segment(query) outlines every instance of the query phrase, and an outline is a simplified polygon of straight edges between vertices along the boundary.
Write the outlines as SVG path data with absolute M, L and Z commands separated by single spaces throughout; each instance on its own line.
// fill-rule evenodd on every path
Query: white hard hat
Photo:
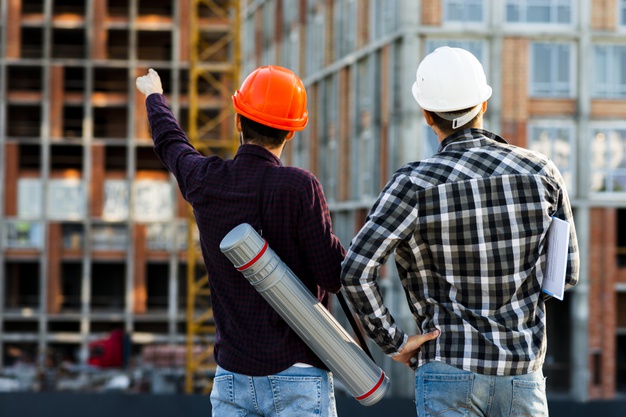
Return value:
M 475 107 L 490 98 L 492 90 L 486 81 L 486 77 L 482 66 L 474 55 L 463 49 L 444 46 L 437 49 L 425 57 L 418 67 L 416 74 L 416 80 L 412 87 L 413 96 L 422 108 L 429 111 L 448 113 Z M 479 109 L 473 109 L 473 116 L 461 123 L 463 120 L 455 120 L 454 125 L 461 126 L 466 123 L 478 113 Z

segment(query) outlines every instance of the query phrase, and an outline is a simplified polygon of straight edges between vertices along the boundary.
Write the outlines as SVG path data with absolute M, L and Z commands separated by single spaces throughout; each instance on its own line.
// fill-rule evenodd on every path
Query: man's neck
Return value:
M 483 127 L 482 123 L 469 127 L 462 127 L 452 131 L 444 133 L 444 132 L 435 127 L 433 129 L 437 136 L 440 143 L 444 141 L 447 137 L 451 136 L 459 131 L 471 128 L 474 129 L 483 129 Z
M 265 147 L 265 149 L 272 153 L 279 159 L 280 159 L 284 148 L 284 144 L 277 148 L 272 148 L 272 149 Z
M 241 143 L 239 144 L 245 144 L 250 145 L 259 146 L 271 153 L 275 155 L 278 159 L 280 159 L 285 146 L 285 143 L 278 147 L 272 148 L 248 141 L 249 142 L 244 142 L 243 140 L 239 142 Z

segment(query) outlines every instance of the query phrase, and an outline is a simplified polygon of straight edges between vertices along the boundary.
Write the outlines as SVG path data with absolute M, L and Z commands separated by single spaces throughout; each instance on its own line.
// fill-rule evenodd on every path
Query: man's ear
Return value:
M 240 133 L 242 132 L 241 121 L 240 116 L 237 112 L 235 115 L 235 124 L 237 132 Z
M 285 141 L 289 141 L 290 140 L 294 137 L 295 133 L 294 131 L 289 131 L 285 138 Z
M 434 120 L 429 112 L 423 109 L 422 108 L 422 112 L 425 118 L 427 123 L 429 126 L 433 126 L 434 122 Z

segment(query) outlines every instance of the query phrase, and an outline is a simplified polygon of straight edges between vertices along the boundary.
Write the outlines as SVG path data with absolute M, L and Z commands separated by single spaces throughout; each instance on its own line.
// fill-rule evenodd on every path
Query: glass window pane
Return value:
M 129 212 L 129 187 L 127 182 L 123 180 L 106 180 L 104 184 L 104 204 L 102 217 L 107 220 L 116 221 L 127 220 Z
M 41 222 L 21 221 L 10 221 L 6 223 L 4 241 L 4 245 L 9 248 L 18 249 L 39 249 L 43 248 L 43 226 Z
M 535 95 L 553 97 L 567 97 L 572 95 L 570 56 L 572 50 L 571 45 L 565 44 L 539 43 L 533 43 L 532 48 L 531 91 L 531 95 Z
M 69 223 L 62 225 L 62 243 L 64 249 L 73 250 L 78 250 L 82 248 L 84 244 L 84 229 L 83 224 Z
M 172 250 L 174 247 L 174 231 L 172 225 L 168 223 L 151 223 L 147 228 L 147 248 L 150 250 Z
M 608 48 L 605 46 L 594 46 L 594 61 L 595 65 L 593 67 L 593 93 L 595 97 L 603 97 L 607 95 L 607 89 L 606 89 L 608 73 Z
M 507 0 L 505 12 L 506 21 L 510 22 L 544 24 L 568 24 L 572 22 L 572 0 Z
M 569 83 L 570 79 L 570 48 L 564 45 L 560 45 L 557 49 L 557 78 L 559 82 Z
M 540 125 L 534 124 L 529 124 L 529 149 L 542 153 L 551 159 L 555 164 L 563 176 L 567 188 L 572 196 L 575 192 L 574 187 L 573 171 L 572 168 L 573 164 L 574 152 L 573 144 L 575 127 L 563 125 L 562 121 L 560 126 L 555 126 L 555 122 L 545 122 Z
M 187 249 L 188 237 L 187 233 L 188 225 L 186 221 L 179 221 L 175 227 L 174 234 L 174 249 L 183 251 Z M 195 247 L 200 248 L 199 239 L 199 232 L 197 227 L 193 227 L 193 236 L 195 244 Z
M 162 221 L 171 219 L 173 216 L 174 202 L 172 186 L 168 181 L 161 181 L 139 180 L 134 182 L 134 200 L 133 215 L 136 220 L 141 221 Z
M 613 169 L 622 167 L 626 166 L 624 159 L 624 152 L 626 148 L 626 138 L 625 140 L 626 130 L 613 130 L 609 136 L 609 141 L 610 151 L 609 155 L 610 159 L 610 167 Z
M 606 135 L 604 131 L 599 131 L 595 133 L 592 142 L 592 168 L 601 169 L 606 168 L 607 164 L 606 159 Z
M 617 76 L 618 88 L 618 97 L 624 97 L 624 88 L 626 85 L 626 71 L 624 71 L 624 66 L 626 63 L 626 47 L 622 46 L 616 46 L 616 53 L 615 72 Z
M 521 19 L 520 14 L 520 7 L 516 5 L 514 5 L 508 4 L 506 8 L 506 21 L 509 22 L 520 22 Z
M 461 5 L 448 2 L 446 6 L 446 11 L 445 18 L 446 16 L 446 21 L 462 21 L 462 14 Z
M 550 10 L 549 6 L 529 6 L 527 9 L 527 21 L 530 23 L 546 23 L 550 22 Z
M 80 220 L 84 218 L 86 205 L 85 194 L 83 183 L 79 180 L 64 179 L 62 180 L 50 180 L 48 186 L 48 205 L 47 214 L 50 219 L 59 220 Z
M 566 136 L 560 138 L 557 136 L 554 142 L 554 150 L 553 154 L 551 158 L 560 169 L 567 170 L 571 169 L 571 163 L 570 165 L 571 155 L 571 145 L 569 141 Z
M 571 7 L 569 6 L 561 6 L 557 7 L 557 23 L 561 23 L 565 24 L 571 22 Z
M 619 81 L 619 74 L 621 70 L 622 66 L 622 62 L 619 58 L 619 51 L 617 46 L 613 45 L 609 48 L 609 64 L 607 69 L 609 71 L 607 79 L 608 95 L 610 97 L 616 97 L 619 89 L 618 85 Z
M 592 90 L 594 97 L 605 98 L 618 98 L 616 99 L 626 98 L 626 75 L 623 70 L 624 64 L 626 64 L 626 47 L 619 45 L 599 45 L 594 47 L 593 85 Z
M 43 201 L 42 197 L 43 193 L 43 184 L 40 179 L 26 178 L 20 178 L 18 181 L 18 198 L 17 213 L 19 218 L 26 219 L 33 219 L 40 218 L 42 214 Z
M 94 225 L 92 232 L 92 249 L 100 251 L 119 250 L 128 250 L 128 235 L 126 226 L 122 225 Z
M 551 146 L 550 141 L 550 136 L 548 130 L 544 128 L 530 127 L 530 138 L 529 149 L 534 151 L 539 152 L 546 156 L 550 157 Z
M 385 34 L 393 33 L 397 29 L 398 19 L 398 2 L 394 1 L 390 2 L 388 1 L 384 1 L 383 11 L 383 15 L 384 28 Z
M 306 52 L 308 61 L 308 67 L 312 73 L 321 69 L 323 64 L 324 40 L 324 20 L 323 9 L 319 3 L 316 3 L 308 17 L 309 24 L 307 26 L 307 41 L 309 45 Z
M 319 111 L 324 116 L 324 123 L 320 125 L 320 131 L 323 135 L 324 151 L 324 158 L 322 158 L 322 166 L 324 190 L 326 196 L 329 201 L 336 201 L 338 197 L 338 141 L 339 137 L 338 126 L 338 77 L 336 74 L 331 77 L 324 80 L 324 95 L 325 99 L 320 101 L 320 106 L 323 101 L 330 104 L 321 107 Z
M 592 133 L 594 133 L 592 144 L 592 182 L 591 187 L 592 191 L 603 192 L 626 192 L 626 129 L 622 127 L 618 128 L 598 129 Z
M 540 83 L 548 83 L 550 80 L 550 76 L 551 70 L 550 66 L 551 62 L 550 56 L 551 56 L 550 46 L 546 44 L 533 44 L 533 81 Z
M 468 6 L 468 20 L 474 22 L 482 22 L 483 20 L 482 16 L 483 12 L 482 10 L 483 8 L 481 4 L 471 4 L 469 5 Z
M 450 22 L 483 22 L 483 0 L 447 0 L 444 5 L 444 20 Z

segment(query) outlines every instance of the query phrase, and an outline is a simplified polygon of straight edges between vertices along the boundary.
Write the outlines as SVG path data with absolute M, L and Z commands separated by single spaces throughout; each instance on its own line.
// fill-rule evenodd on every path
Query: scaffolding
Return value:
M 191 47 L 189 77 L 189 123 L 188 136 L 193 146 L 204 154 L 215 154 L 225 157 L 233 155 L 237 147 L 237 138 L 235 134 L 231 96 L 238 84 L 239 64 L 239 1 L 193 0 L 192 4 L 190 24 L 191 32 L 190 43 Z M 215 329 L 210 301 L 209 277 L 202 267 L 194 233 L 198 231 L 191 206 L 188 217 L 188 248 L 194 248 L 187 251 L 187 277 L 188 281 L 187 304 L 187 363 L 185 389 L 187 393 L 198 392 L 206 393 L 210 391 L 215 364 L 213 360 L 213 345 Z M 199 350 L 194 347 L 199 344 L 204 348 Z

